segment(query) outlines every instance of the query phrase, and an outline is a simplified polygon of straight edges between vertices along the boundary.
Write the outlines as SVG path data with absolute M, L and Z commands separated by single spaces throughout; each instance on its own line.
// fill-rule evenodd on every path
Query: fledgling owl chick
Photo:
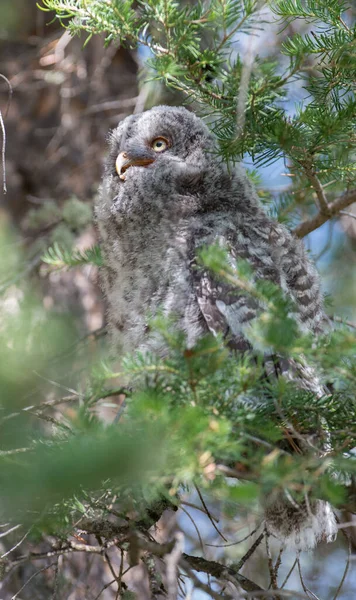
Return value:
M 302 244 L 281 225 L 268 217 L 261 206 L 257 195 L 240 166 L 230 173 L 214 152 L 216 141 L 202 120 L 184 108 L 159 106 L 146 112 L 126 118 L 111 134 L 110 147 L 96 212 L 105 264 L 102 270 L 103 286 L 108 305 L 109 330 L 116 349 L 120 352 L 150 349 L 161 351 L 147 324 L 147 317 L 161 312 L 174 315 L 178 325 L 185 333 L 190 347 L 206 332 L 222 333 L 233 350 L 242 353 L 253 349 L 243 331 L 256 315 L 258 307 L 251 297 L 214 280 L 213 275 L 195 269 L 195 256 L 201 247 L 218 243 L 226 248 L 232 264 L 239 258 L 249 261 L 257 278 L 266 279 L 282 287 L 295 303 L 301 327 L 318 334 L 326 323 L 317 273 L 309 261 Z M 266 524 L 271 533 L 298 549 L 313 547 L 320 540 L 330 541 L 336 532 L 335 520 L 330 505 L 321 501 L 297 507 L 283 498 L 266 507 Z M 306 369 L 295 369 L 300 386 L 319 394 L 323 392 L 317 379 Z

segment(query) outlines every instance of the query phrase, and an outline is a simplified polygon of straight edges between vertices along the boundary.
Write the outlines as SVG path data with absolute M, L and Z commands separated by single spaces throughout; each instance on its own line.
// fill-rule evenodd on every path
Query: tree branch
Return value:
M 187 562 L 194 571 L 203 572 L 209 574 L 217 579 L 224 579 L 229 581 L 235 585 L 238 589 L 239 586 L 248 592 L 253 592 L 266 593 L 258 596 L 263 600 L 273 600 L 276 595 L 266 591 L 252 581 L 237 572 L 236 568 L 226 566 L 214 561 L 210 561 L 200 557 L 191 556 L 184 553 L 182 556 L 183 560 Z
M 337 215 L 342 210 L 356 201 L 356 189 L 347 192 L 332 202 L 327 204 L 327 212 L 320 212 L 310 219 L 303 222 L 295 228 L 293 232 L 297 237 L 301 238 L 305 236 L 321 226 L 330 218 Z

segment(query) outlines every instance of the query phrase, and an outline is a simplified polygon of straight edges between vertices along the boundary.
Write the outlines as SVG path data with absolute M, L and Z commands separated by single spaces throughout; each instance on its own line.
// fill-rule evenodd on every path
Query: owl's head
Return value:
M 235 211 L 236 206 L 257 205 L 257 197 L 251 188 L 247 188 L 246 178 L 238 166 L 231 174 L 218 156 L 216 140 L 202 120 L 193 113 L 182 107 L 159 106 L 140 114 L 129 116 L 109 135 L 110 151 L 105 164 L 105 170 L 97 214 L 107 214 L 108 218 L 112 210 L 116 215 L 135 214 L 146 215 L 153 212 L 185 215 L 233 208 Z
M 134 168 L 159 170 L 168 165 L 174 169 L 179 164 L 182 170 L 184 163 L 188 168 L 202 163 L 204 157 L 214 149 L 214 139 L 203 121 L 187 110 L 182 107 L 159 106 L 141 114 L 129 116 L 110 134 L 110 152 L 106 165 L 106 175 L 111 174 L 118 178 L 119 182 L 124 183 L 133 178 L 137 172 Z

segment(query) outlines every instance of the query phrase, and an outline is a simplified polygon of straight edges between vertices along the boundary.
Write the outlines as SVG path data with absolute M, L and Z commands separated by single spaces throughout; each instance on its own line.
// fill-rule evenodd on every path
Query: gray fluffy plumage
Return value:
M 300 326 L 317 334 L 325 328 L 326 318 L 323 308 L 318 275 L 309 260 L 302 244 L 284 227 L 266 215 L 254 190 L 240 166 L 230 173 L 214 152 L 217 143 L 202 120 L 183 108 L 160 106 L 143 113 L 126 118 L 111 134 L 110 147 L 96 211 L 105 263 L 102 270 L 103 286 L 108 305 L 109 328 L 114 346 L 118 352 L 151 349 L 163 351 L 147 325 L 147 317 L 161 311 L 176 318 L 177 324 L 186 334 L 189 346 L 207 332 L 220 332 L 228 339 L 230 347 L 239 352 L 253 350 L 244 332 L 256 314 L 257 307 L 253 300 L 238 290 L 231 291 L 206 272 L 195 270 L 196 251 L 203 246 L 218 243 L 226 248 L 233 264 L 237 257 L 248 260 L 254 269 L 255 277 L 269 280 L 281 287 L 294 301 Z M 294 507 L 284 499 L 266 507 L 266 524 L 270 531 L 286 543 L 300 549 L 313 547 L 321 539 L 329 541 L 336 532 L 334 516 L 328 504 L 319 500 L 312 506 Z M 288 363 L 284 374 L 297 370 L 301 385 L 319 395 L 322 390 L 315 376 Z M 115 169 L 116 158 L 123 150 L 132 162 L 154 161 L 146 166 L 130 166 L 125 173 L 126 181 L 121 180 Z M 151 146 L 153 140 L 162 137 L 170 143 L 164 152 L 155 152 Z

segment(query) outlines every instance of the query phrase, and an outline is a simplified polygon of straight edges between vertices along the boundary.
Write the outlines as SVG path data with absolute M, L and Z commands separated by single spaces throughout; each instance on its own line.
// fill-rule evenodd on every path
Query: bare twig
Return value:
M 19 524 L 17 525 L 12 527 L 8 530 L 0 534 L 0 538 L 4 537 L 8 535 L 22 526 L 23 525 Z M 1 457 L 1 453 L 0 455 Z
M 11 84 L 11 83 L 7 77 L 0 73 L 0 78 L 4 80 L 7 86 L 8 90 L 8 98 L 7 103 L 4 114 L 5 118 L 7 117 L 13 93 L 13 88 Z
M 0 109 L 0 127 L 2 135 L 1 159 L 3 176 L 3 193 L 5 194 L 7 193 L 6 176 L 6 132 L 3 117 Z
M 347 560 L 343 574 L 341 580 L 333 598 L 333 600 L 337 600 L 342 588 L 346 578 L 350 564 L 352 547 L 352 543 L 350 534 L 346 530 L 342 529 L 342 531 L 348 542 L 348 553 Z M 344 525 L 339 523 L 339 526 L 344 527 L 342 526 Z
M 83 398 L 83 394 L 82 394 L 74 389 L 68 387 L 55 381 L 48 378 L 42 375 L 36 371 L 34 369 L 33 373 L 42 380 L 56 387 L 64 390 L 72 394 Z
M 0 127 L 2 135 L 1 161 L 2 165 L 3 179 L 3 193 L 5 194 L 7 193 L 6 176 L 6 164 L 5 160 L 6 156 L 6 133 L 3 115 L 0 109 Z M 11 101 L 13 90 L 12 86 L 9 80 L 2 74 L 0 74 L 0 78 L 4 80 L 8 87 L 8 97 L 7 104 L 4 115 L 6 119 L 8 112 Z
M 293 232 L 297 237 L 302 238 L 321 226 L 330 218 L 339 214 L 341 210 L 342 210 L 349 206 L 356 201 L 356 189 L 347 192 L 328 204 L 328 214 L 320 212 L 309 220 L 303 222 L 295 228 Z
M 272 556 L 269 544 L 269 534 L 266 528 L 265 530 L 265 536 L 266 550 L 268 563 L 268 567 L 270 576 L 270 586 L 273 590 L 277 590 L 278 588 L 277 576 L 276 571 L 273 564 Z M 280 600 L 280 595 L 279 597 L 276 593 L 276 600 Z
M 238 571 L 242 568 L 246 561 L 250 558 L 257 548 L 261 543 L 265 535 L 265 531 L 264 533 L 263 531 L 253 544 L 243 557 L 241 558 L 236 566 L 236 570 Z
M 16 600 L 16 599 L 21 592 L 37 575 L 46 570 L 57 564 L 54 562 L 36 571 L 25 583 L 11 598 L 11 600 Z
M 304 581 L 301 569 L 300 561 L 300 557 L 298 555 L 297 562 L 298 570 L 301 584 L 304 592 L 309 599 L 311 598 L 314 600 L 319 600 L 319 599 L 306 585 Z
M 183 552 L 184 544 L 184 536 L 182 532 L 177 532 L 175 535 L 175 544 L 173 548 L 169 554 L 167 554 L 165 558 L 166 562 L 166 570 L 167 592 L 168 592 L 167 597 L 168 600 L 176 600 L 178 591 L 177 586 L 178 565 L 180 561 Z
M 98 545 L 96 546 L 72 541 L 68 541 L 60 548 L 53 548 L 47 552 L 43 552 L 39 553 L 31 552 L 12 561 L 11 566 L 13 568 L 24 563 L 36 560 L 40 560 L 61 555 L 69 554 L 75 552 L 83 552 L 103 555 L 105 550 L 119 543 L 126 541 L 127 537 L 126 535 L 125 540 L 119 540 L 116 538 L 107 542 L 102 546 Z
M 209 510 L 206 505 L 201 493 L 198 487 L 195 484 L 195 488 L 197 492 L 201 502 L 212 525 L 215 530 L 219 535 L 225 542 L 229 542 L 228 541 L 220 531 L 215 524 L 213 519 L 210 514 Z
M 104 552 L 104 556 L 110 570 L 117 583 L 119 584 L 119 575 L 116 574 L 109 556 L 107 552 Z
M 197 534 L 202 551 L 202 552 L 204 556 L 204 545 L 202 540 L 201 535 L 195 521 L 188 511 L 181 506 L 180 505 L 180 510 L 182 510 L 190 520 L 194 527 Z
M 205 510 L 199 506 L 191 502 L 185 500 L 180 502 L 180 505 L 185 505 L 201 512 L 204 514 L 206 514 Z M 218 517 L 214 516 L 211 512 L 210 515 L 215 522 L 218 523 L 219 521 Z
M 12 413 L 3 417 L 0 421 L 0 425 L 6 421 L 21 415 L 22 413 L 26 412 L 30 412 L 30 415 L 32 410 L 36 410 L 37 414 L 36 416 L 39 416 L 39 411 L 54 407 L 61 404 L 79 400 L 79 395 L 72 395 L 53 400 L 45 401 L 38 405 L 32 405 L 25 407 L 18 412 Z M 21 451 L 24 452 L 30 450 L 31 448 L 16 449 L 17 452 Z M 14 454 L 15 450 L 10 451 L 4 451 L 4 453 L 10 452 Z
M 0 556 L 0 559 L 2 559 L 6 557 L 12 552 L 19 547 L 28 536 L 32 530 L 33 528 L 33 526 L 31 526 L 21 539 L 10 549 L 6 552 Z
M 287 582 L 295 568 L 297 564 L 297 560 L 299 560 L 296 558 L 292 566 L 286 576 L 281 586 L 281 590 L 285 586 Z
M 116 582 L 116 579 L 113 579 L 103 586 L 103 587 L 99 593 L 95 598 L 94 600 L 99 600 L 99 599 L 103 592 Z
M 237 545 L 245 541 L 257 532 L 257 531 L 261 525 L 261 522 L 255 529 L 243 538 L 235 542 L 230 543 L 226 544 L 205 544 L 206 546 L 213 547 L 229 547 L 235 545 Z
M 64 430 L 71 434 L 73 433 L 72 428 L 67 425 L 59 421 L 53 417 L 48 415 L 44 415 L 41 411 L 26 411 L 31 415 L 55 425 L 55 426 Z
M 135 105 L 138 99 L 138 96 L 126 99 L 110 101 L 105 102 L 97 104 L 91 106 L 86 109 L 85 114 L 91 114 L 121 108 L 128 108 Z
M 348 211 L 341 210 L 340 213 L 342 215 L 350 217 L 354 219 L 356 219 L 356 214 L 354 213 L 352 213 Z
M 23 280 L 25 276 L 29 275 L 33 271 L 40 265 L 41 259 L 41 254 L 39 253 L 31 260 L 29 262 L 23 270 L 19 272 L 15 272 L 17 273 L 9 279 L 0 283 L 0 293 L 6 291 L 10 286 L 15 284 L 19 281 Z

